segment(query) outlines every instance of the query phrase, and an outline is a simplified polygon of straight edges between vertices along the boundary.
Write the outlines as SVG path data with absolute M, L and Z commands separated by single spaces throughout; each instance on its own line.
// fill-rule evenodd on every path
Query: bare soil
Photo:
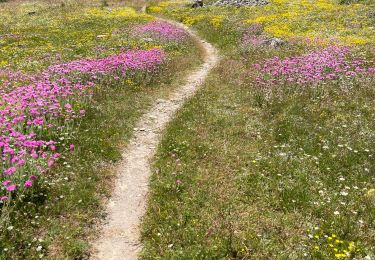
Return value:
M 106 224 L 102 227 L 100 237 L 93 244 L 93 250 L 92 259 L 103 259 L 107 260 L 114 259 L 136 259 L 142 247 L 140 240 L 140 233 L 139 226 L 146 209 L 147 201 L 149 178 L 151 174 L 151 162 L 160 140 L 162 133 L 168 122 L 170 122 L 176 112 L 184 103 L 188 99 L 193 96 L 210 71 L 217 63 L 219 59 L 217 50 L 210 44 L 199 38 L 195 33 L 185 26 L 181 24 L 169 21 L 185 29 L 199 44 L 204 51 L 204 63 L 195 71 L 188 75 L 185 84 L 169 95 L 169 99 L 157 99 L 154 105 L 140 120 L 135 129 L 135 133 L 129 144 L 123 152 L 123 160 L 120 164 L 118 170 L 118 177 L 116 181 L 113 194 L 107 206 L 107 215 Z

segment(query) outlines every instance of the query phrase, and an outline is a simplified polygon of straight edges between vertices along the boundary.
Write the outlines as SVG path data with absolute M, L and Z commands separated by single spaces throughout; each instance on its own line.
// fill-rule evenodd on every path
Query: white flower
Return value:
M 349 195 L 348 194 L 348 192 L 346 191 L 342 191 L 341 190 L 340 195 L 345 196 Z
M 339 211 L 335 211 L 334 214 L 335 215 L 339 215 L 340 214 Z
M 338 179 L 341 181 L 345 181 L 345 178 L 341 177 Z
M 38 250 L 38 252 L 42 250 L 42 246 L 39 245 L 36 249 L 37 252 Z

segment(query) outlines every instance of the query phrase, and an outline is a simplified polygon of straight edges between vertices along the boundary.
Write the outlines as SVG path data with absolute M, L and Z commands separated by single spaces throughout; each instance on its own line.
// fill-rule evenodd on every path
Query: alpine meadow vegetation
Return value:
M 178 259 L 373 259 L 375 250 L 374 213 L 374 104 L 374 5 L 369 1 L 357 1 L 347 2 L 331 0 L 308 1 L 302 0 L 271 0 L 267 5 L 254 7 L 210 6 L 216 1 L 205 1 L 206 7 L 192 10 L 187 3 L 178 2 L 156 3 L 148 8 L 150 13 L 174 19 L 194 28 L 205 38 L 219 47 L 223 57 L 221 63 L 208 78 L 202 89 L 178 114 L 167 130 L 155 159 L 148 210 L 143 225 L 143 259 L 157 258 Z
M 214 6 L 215 0 L 204 0 L 205 7 L 193 9 L 190 1 L 128 0 L 64 0 L 60 1 L 40 0 L 0 0 L 0 259 L 86 259 L 90 257 L 90 241 L 97 235 L 98 223 L 105 216 L 104 207 L 110 197 L 116 176 L 116 163 L 122 159 L 122 151 L 132 137 L 137 120 L 159 99 L 166 97 L 183 83 L 186 75 L 201 63 L 205 54 L 187 32 L 165 18 L 183 23 L 219 49 L 221 59 L 193 98 L 187 101 L 167 126 L 152 162 L 153 167 L 146 214 L 142 219 L 142 259 L 375 259 L 375 191 L 374 180 L 375 166 L 374 83 L 375 7 L 372 0 L 270 0 L 264 6 Z
M 0 172 L 0 259 L 37 259 L 42 258 L 61 259 L 83 257 L 89 253 L 88 237 L 94 232 L 94 220 L 100 216 L 104 200 L 110 193 L 114 175 L 113 166 L 121 157 L 121 150 L 131 136 L 135 122 L 156 98 L 165 96 L 176 86 L 181 74 L 200 63 L 199 50 L 187 52 L 196 45 L 184 31 L 166 22 L 158 22 L 151 16 L 113 2 L 104 5 L 100 2 L 67 1 L 52 3 L 41 1 L 14 2 L 0 4 L 0 113 L 0 153 L 1 157 Z

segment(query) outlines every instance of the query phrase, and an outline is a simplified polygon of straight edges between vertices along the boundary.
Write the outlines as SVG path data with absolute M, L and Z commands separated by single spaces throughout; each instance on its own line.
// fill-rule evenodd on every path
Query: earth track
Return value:
M 118 168 L 118 176 L 116 180 L 114 192 L 107 206 L 107 211 L 108 215 L 106 221 L 101 230 L 101 234 L 97 240 L 93 242 L 93 253 L 91 259 L 119 260 L 136 259 L 141 249 L 139 225 L 146 210 L 149 178 L 151 174 L 151 161 L 154 156 L 162 134 L 168 122 L 170 122 L 178 109 L 184 104 L 187 99 L 191 98 L 204 81 L 211 70 L 217 63 L 219 59 L 217 50 L 209 43 L 199 38 L 194 32 L 184 25 L 170 20 L 165 20 L 178 26 L 186 30 L 196 41 L 204 51 L 204 63 L 197 69 L 188 75 L 186 79 L 186 83 L 170 94 L 167 99 L 158 99 L 151 109 L 142 116 L 135 129 L 135 134 L 122 154 L 123 159 Z

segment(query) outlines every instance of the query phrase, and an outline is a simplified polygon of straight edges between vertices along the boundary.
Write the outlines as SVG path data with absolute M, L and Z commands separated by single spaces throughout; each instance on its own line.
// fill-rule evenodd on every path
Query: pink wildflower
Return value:
M 7 186 L 12 182 L 9 180 L 5 180 L 4 182 L 3 180 L 3 185 L 6 186 Z
M 33 175 L 29 177 L 29 180 L 34 181 L 38 178 L 34 175 Z
M 16 167 L 12 166 L 14 167 L 7 168 L 9 169 L 4 170 L 4 174 L 9 176 L 13 175 L 16 171 L 17 170 Z
M 25 188 L 29 188 L 32 187 L 33 183 L 31 180 L 27 180 L 24 185 Z
M 16 190 L 16 185 L 10 185 L 9 186 L 8 185 L 6 189 L 8 190 L 6 191 L 12 191 Z

